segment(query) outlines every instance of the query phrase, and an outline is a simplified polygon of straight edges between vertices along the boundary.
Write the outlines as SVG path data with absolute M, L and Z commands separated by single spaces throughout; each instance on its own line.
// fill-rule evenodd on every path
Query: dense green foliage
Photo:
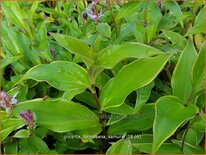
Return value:
M 131 1 L 115 0 L 117 1 L 103 0 L 84 1 L 77 0 L 43 1 L 39 0 L 34 2 L 11 2 L 7 1 L 1 2 L 2 13 L 1 32 L 1 43 L 2 49 L 1 58 L 1 89 L 0 93 L 1 121 L 1 151 L 6 154 L 55 154 L 88 153 L 127 154 L 157 153 L 162 154 L 204 154 L 205 108 L 204 100 L 205 64 L 205 8 L 203 0 L 177 1 L 173 0 L 169 1 L 157 0 Z

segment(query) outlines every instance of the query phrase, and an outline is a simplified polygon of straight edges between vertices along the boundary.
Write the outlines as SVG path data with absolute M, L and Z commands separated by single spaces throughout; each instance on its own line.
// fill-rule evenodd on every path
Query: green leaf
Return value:
M 163 32 L 167 38 L 171 41 L 174 46 L 179 48 L 183 50 L 185 47 L 187 43 L 187 40 L 182 36 L 178 33 L 172 31 L 166 30 L 163 31 Z
M 25 74 L 21 80 L 22 81 L 23 80 L 32 79 L 39 82 L 44 81 L 45 81 L 55 88 L 66 91 L 69 90 L 85 89 L 90 87 L 89 81 L 88 79 L 86 70 L 80 66 L 76 64 L 71 62 L 61 61 L 57 61 L 50 64 L 44 64 L 38 65 L 32 68 Z
M 204 132 L 199 132 L 191 128 L 190 128 L 187 133 L 185 140 L 185 142 L 190 144 L 194 146 L 198 146 L 201 141 L 202 141 L 204 134 Z
M 141 88 L 136 90 L 137 96 L 134 110 L 134 114 L 138 113 L 139 111 L 145 104 L 149 98 L 151 91 L 154 86 L 154 82 L 151 82 L 151 83 Z
M 112 135 L 121 135 L 127 132 L 133 132 L 144 131 L 150 129 L 152 127 L 154 118 L 154 104 L 147 104 L 140 110 L 138 114 L 133 115 L 129 115 L 123 119 L 119 121 L 118 122 L 111 125 L 108 130 L 108 133 Z
M 28 138 L 30 134 L 31 133 L 27 130 L 25 129 L 21 129 L 23 130 L 20 130 L 16 133 L 15 134 L 13 137 L 18 138 Z
M 154 79 L 162 69 L 166 63 L 169 58 L 169 55 L 160 55 L 155 57 L 149 58 L 145 58 L 137 60 L 124 67 L 119 73 L 119 74 L 110 80 L 109 81 L 104 87 L 100 95 L 99 99 L 102 106 L 102 109 L 106 111 L 109 107 L 117 107 L 124 103 L 124 101 L 129 94 L 133 91 L 146 85 L 153 81 Z
M 44 127 L 53 131 L 58 132 L 66 132 L 76 130 L 80 130 L 89 128 L 94 127 L 99 127 L 99 124 L 97 116 L 91 111 L 87 108 L 77 103 L 61 99 L 59 100 L 47 100 L 43 101 L 42 99 L 36 99 L 17 104 L 14 109 L 14 112 L 18 114 L 23 111 L 29 109 L 33 112 L 34 112 L 37 118 L 36 122 L 38 126 Z
M 4 147 L 4 154 L 17 154 L 18 147 L 18 143 L 16 142 L 8 142 L 10 143 L 6 143 L 6 145 Z
M 47 40 L 47 31 L 46 26 L 44 22 L 43 21 L 39 28 L 37 33 L 36 34 L 36 41 L 38 44 L 37 49 L 42 57 L 49 62 L 53 61 L 52 60 L 52 56 L 49 48 L 49 44 Z
M 28 16 L 27 15 L 20 7 L 17 2 L 5 2 L 3 3 L 2 4 L 2 8 L 5 15 L 8 21 L 24 29 L 24 30 L 30 38 L 34 38 L 33 37 L 31 33 L 31 30 L 29 26 Z
M 97 28 L 97 32 L 101 34 L 103 36 L 107 38 L 110 38 L 111 36 L 111 30 L 110 26 L 106 23 L 98 23 Z
M 147 36 L 146 41 L 146 43 L 150 43 L 155 37 L 158 31 L 158 29 L 159 23 L 162 17 L 162 16 L 161 12 L 159 8 L 154 1 L 152 3 L 152 0 L 149 4 L 148 2 L 147 10 L 145 10 L 146 12 L 144 13 L 147 13 L 143 15 L 144 17 L 144 21 L 147 21 L 146 28 L 145 26 L 146 31 L 144 35 L 146 35 Z M 144 25 L 143 23 L 142 25 Z
M 118 141 L 113 144 L 112 145 L 107 151 L 106 154 L 125 154 L 129 155 L 127 154 L 132 154 L 132 150 L 131 141 L 128 139 L 122 139 Z
M 195 146 L 194 146 L 188 143 L 184 143 L 183 153 L 186 154 L 204 154 L 204 150 L 202 148 L 198 146 L 199 147 Z M 180 146 L 182 145 L 182 141 L 176 140 L 172 140 L 173 142 L 174 143 Z
M 114 45 L 110 47 L 104 49 L 97 54 L 97 63 L 104 68 L 109 69 L 113 68 L 117 63 L 127 58 L 142 58 L 156 55 L 163 54 L 164 54 L 163 52 L 157 49 L 147 45 L 139 43 L 126 43 L 122 45 Z
M 142 2 L 130 2 L 124 5 L 123 6 L 118 12 L 116 15 L 115 20 L 117 21 L 123 18 L 128 16 L 133 13 L 137 10 L 138 10 L 139 7 L 141 7 Z
M 196 121 L 192 124 L 191 128 L 199 132 L 205 132 L 205 121 L 206 115 L 204 113 L 200 113 L 200 115 Z
M 132 114 L 134 111 L 134 109 L 130 106 L 126 104 L 121 104 L 120 106 L 116 107 L 109 107 L 106 111 L 113 114 L 124 114 L 122 115 Z
M 25 122 L 21 119 L 6 119 L 2 121 L 1 124 L 1 133 L 0 131 L 1 135 L 1 141 L 3 141 L 11 132 L 24 126 L 25 124 Z
M 5 58 L 4 58 L 0 61 L 1 67 L 2 68 L 3 68 L 12 63 L 15 62 L 23 57 L 22 55 L 18 56 L 13 56 L 12 58 L 12 56 Z
M 184 104 L 186 104 L 192 92 L 192 83 L 191 78 L 192 66 L 197 56 L 197 55 L 196 51 L 191 41 L 189 41 L 186 46 L 182 52 L 174 70 L 173 73 L 171 81 L 172 88 L 173 90 L 173 94 L 181 99 Z
M 201 10 L 196 17 L 194 24 L 194 26 L 188 30 L 188 32 L 184 35 L 187 36 L 200 33 L 205 33 L 205 7 L 201 9 Z
M 89 66 L 93 63 L 93 58 L 94 54 L 93 52 L 93 48 L 90 47 L 86 44 L 80 40 L 76 38 L 73 37 L 60 34 L 50 33 L 53 38 L 62 46 L 69 51 L 74 54 L 76 54 L 82 57 L 86 64 Z
M 203 43 L 203 46 L 201 48 L 195 61 L 192 69 L 192 79 L 193 91 L 195 92 L 202 88 L 204 88 L 205 78 L 205 43 Z
M 178 2 L 172 1 L 163 1 L 163 6 L 165 6 L 168 10 L 169 8 L 170 13 L 175 15 L 176 18 L 182 27 L 184 26 L 183 23 L 183 14 L 182 14 L 180 6 L 176 3 Z
M 152 146 L 153 136 L 148 134 L 144 134 L 142 135 L 141 135 L 137 138 L 135 138 L 131 139 L 132 146 L 138 149 L 142 152 L 150 154 L 152 154 Z M 156 153 L 157 154 L 168 154 L 168 149 L 170 153 L 171 154 L 182 154 L 180 150 L 180 147 L 178 145 L 171 143 L 165 142 L 167 143 L 163 143 L 160 147 Z
M 29 138 L 25 139 L 21 139 L 19 142 L 19 149 L 20 147 L 18 154 L 45 154 L 49 153 L 49 149 L 47 145 L 43 140 L 36 136 L 37 135 L 32 134 Z
M 153 126 L 153 132 L 154 136 L 153 143 L 153 147 L 152 152 L 154 153 L 158 150 L 162 143 L 170 137 L 177 129 L 182 123 L 192 118 L 198 110 L 196 107 L 197 106 L 192 105 L 185 107 L 178 98 L 171 96 L 163 96 L 157 101 L 156 106 L 155 114 L 155 118 Z
M 37 149 L 39 153 L 46 153 L 50 150 L 49 149 L 47 145 L 43 140 L 38 137 L 34 135 L 31 135 L 30 138 L 27 139 L 28 144 Z

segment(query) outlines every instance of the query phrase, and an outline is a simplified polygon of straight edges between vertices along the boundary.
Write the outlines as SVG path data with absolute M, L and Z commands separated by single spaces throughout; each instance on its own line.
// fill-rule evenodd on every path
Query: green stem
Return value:
M 101 126 L 102 130 L 103 133 L 106 138 L 108 137 L 107 132 L 104 126 L 104 115 L 102 109 L 101 111 L 101 107 L 98 96 L 97 97 L 97 93 L 94 85 L 92 85 L 91 92 L 96 103 L 98 111 L 98 116 L 99 122 Z

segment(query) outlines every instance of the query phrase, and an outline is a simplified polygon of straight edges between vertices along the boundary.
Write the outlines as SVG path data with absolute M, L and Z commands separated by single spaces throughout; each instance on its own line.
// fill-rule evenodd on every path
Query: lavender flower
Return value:
M 34 127 L 34 123 L 33 114 L 31 110 L 29 110 L 31 109 L 27 110 L 24 112 L 20 113 L 21 118 L 26 122 L 28 126 Z

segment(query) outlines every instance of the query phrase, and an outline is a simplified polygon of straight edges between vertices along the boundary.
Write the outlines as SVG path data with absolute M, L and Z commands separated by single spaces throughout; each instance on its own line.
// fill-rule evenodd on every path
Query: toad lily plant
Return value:
M 121 154 L 205 154 L 202 147 L 205 128 L 204 121 L 205 117 L 204 104 L 205 61 L 204 22 L 204 3 L 200 1 L 181 2 L 156 0 L 140 1 L 114 1 L 94 0 L 90 1 L 63 1 L 51 2 L 47 1 L 23 2 L 2 2 L 3 17 L 2 22 L 2 44 L 3 48 L 2 61 L 2 83 L 0 95 L 1 119 L 1 143 L 5 154 L 49 154 L 92 153 Z

